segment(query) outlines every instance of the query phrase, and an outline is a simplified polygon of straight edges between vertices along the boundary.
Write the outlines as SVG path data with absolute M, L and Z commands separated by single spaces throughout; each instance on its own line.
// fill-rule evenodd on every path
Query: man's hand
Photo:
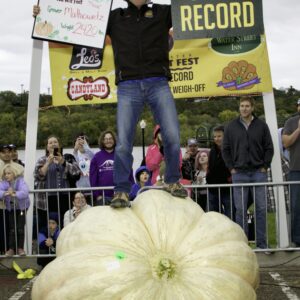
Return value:
M 33 17 L 36 17 L 40 12 L 40 6 L 38 5 L 34 5 L 33 8 Z
M 79 136 L 76 140 L 74 148 L 77 152 L 80 148 L 82 148 L 86 142 L 85 139 L 84 139 L 80 137 Z

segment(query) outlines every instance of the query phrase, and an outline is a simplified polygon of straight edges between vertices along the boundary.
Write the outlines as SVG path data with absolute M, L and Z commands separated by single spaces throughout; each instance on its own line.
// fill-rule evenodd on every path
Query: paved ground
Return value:
M 258 260 L 261 266 L 260 271 L 260 285 L 257 291 L 257 300 L 300 300 L 300 252 L 296 253 L 277 253 L 270 255 L 258 254 Z M 8 267 L 12 263 L 8 260 L 2 261 L 0 259 L 0 300 L 30 300 L 31 288 L 34 280 L 18 280 L 16 277 L 16 272 Z M 32 265 L 35 260 L 27 258 L 22 260 L 17 260 L 18 264 L 24 269 L 26 268 L 26 264 Z
M 257 292 L 257 300 L 300 300 L 300 266 L 295 266 L 293 267 L 288 267 L 266 268 L 261 268 L 260 273 L 260 286 Z

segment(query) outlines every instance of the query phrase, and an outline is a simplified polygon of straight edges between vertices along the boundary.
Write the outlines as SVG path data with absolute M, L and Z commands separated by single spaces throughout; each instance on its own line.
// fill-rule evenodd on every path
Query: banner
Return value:
M 32 37 L 38 39 L 83 46 L 103 48 L 109 15 L 113 0 L 39 0 L 40 12 L 35 19 Z
M 173 77 L 170 85 L 174 98 L 190 98 L 250 94 L 273 91 L 265 35 L 249 35 L 240 37 L 177 41 L 176 40 L 169 55 L 170 59 L 170 67 Z M 53 106 L 64 105 L 99 104 L 116 102 L 116 90 L 112 49 L 109 40 L 107 40 L 101 69 L 93 67 L 94 63 L 97 59 L 97 52 L 92 50 L 88 51 L 83 47 L 80 51 L 80 55 L 75 54 L 72 46 L 50 43 L 50 61 L 53 96 Z
M 176 0 L 172 2 L 172 19 L 174 30 L 174 37 L 176 40 L 181 39 L 215 38 L 222 37 L 230 37 L 252 35 L 259 35 L 264 33 L 263 18 L 262 0 L 222 0 L 224 1 L 216 0 L 197 1 L 193 0 Z

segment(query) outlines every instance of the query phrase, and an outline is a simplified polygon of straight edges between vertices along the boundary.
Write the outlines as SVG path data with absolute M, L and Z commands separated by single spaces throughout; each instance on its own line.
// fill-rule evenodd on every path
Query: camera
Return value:
M 53 150 L 53 154 L 54 156 L 58 156 L 60 152 L 61 155 L 62 154 L 62 150 L 58 148 L 54 148 Z

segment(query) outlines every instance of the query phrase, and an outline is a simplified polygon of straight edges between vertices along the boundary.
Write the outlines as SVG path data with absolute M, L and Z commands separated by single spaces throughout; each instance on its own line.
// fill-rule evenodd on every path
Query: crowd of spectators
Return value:
M 241 97 L 239 107 L 240 115 L 225 126 L 216 126 L 213 130 L 213 142 L 210 149 L 200 149 L 196 138 L 188 138 L 184 155 L 180 153 L 178 169 L 182 172 L 181 183 L 195 186 L 187 189 L 192 199 L 197 202 L 204 211 L 216 211 L 225 215 L 241 226 L 247 236 L 248 232 L 247 214 L 250 204 L 254 205 L 256 228 L 256 243 L 258 248 L 267 248 L 266 231 L 266 211 L 274 211 L 275 205 L 273 188 L 267 186 L 267 181 L 272 181 L 270 166 L 273 156 L 273 144 L 269 129 L 266 123 L 254 115 L 254 100 L 250 97 Z M 65 153 L 58 137 L 50 135 L 45 144 L 45 154 L 37 160 L 34 171 L 35 189 L 44 191 L 34 193 L 35 236 L 38 241 L 39 253 L 55 254 L 55 243 L 61 229 L 76 219 L 78 215 L 93 206 L 100 205 L 109 205 L 113 195 L 114 177 L 114 153 L 116 145 L 115 133 L 109 130 L 102 133 L 99 138 L 99 151 L 94 154 L 88 143 L 88 137 L 82 132 L 75 137 L 73 154 Z M 12 144 L 0 145 L 0 253 L 9 256 L 18 255 L 22 256 L 26 255 L 24 248 L 24 226 L 26 226 L 26 212 L 30 205 L 28 186 L 24 180 L 24 163 L 19 159 L 16 146 Z M 135 200 L 141 188 L 163 184 L 165 168 L 164 147 L 158 124 L 153 130 L 153 143 L 148 147 L 145 159 L 135 173 L 135 179 L 132 171 L 129 178 L 132 184 L 129 200 Z M 286 122 L 285 126 L 278 131 L 282 165 L 287 180 L 299 181 L 300 164 L 300 122 L 298 113 Z M 291 225 L 292 243 L 298 247 L 300 243 L 299 236 L 299 185 L 294 184 L 285 188 L 287 211 L 291 213 Z M 242 183 L 258 183 L 265 182 L 266 186 L 256 187 L 218 187 L 219 184 Z M 63 189 L 84 188 L 83 192 L 70 192 Z M 91 187 L 106 187 L 102 190 L 86 190 Z M 38 260 L 43 267 L 47 260 Z M 300 99 L 297 105 L 300 107 Z

